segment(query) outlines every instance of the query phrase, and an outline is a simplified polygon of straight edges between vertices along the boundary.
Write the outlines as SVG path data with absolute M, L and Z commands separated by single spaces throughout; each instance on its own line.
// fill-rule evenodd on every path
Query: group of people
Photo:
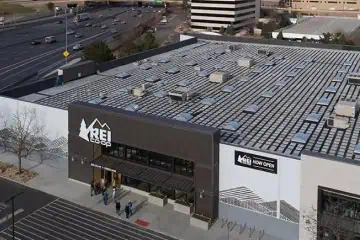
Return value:
M 126 205 L 124 211 L 125 211 L 126 219 L 129 219 L 130 216 L 134 214 L 133 213 L 132 203 L 129 199 L 129 201 Z M 121 213 L 121 206 L 119 201 L 118 200 L 117 205 L 118 203 L 117 210 L 119 214 L 120 217 Z

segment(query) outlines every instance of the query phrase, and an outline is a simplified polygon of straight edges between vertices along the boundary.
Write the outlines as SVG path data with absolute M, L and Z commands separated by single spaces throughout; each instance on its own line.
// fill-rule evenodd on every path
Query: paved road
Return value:
M 39 208 L 56 199 L 56 197 L 50 195 L 30 188 L 24 186 L 4 179 L 0 177 L 0 203 L 2 203 L 17 193 L 23 192 L 25 193 L 19 196 L 15 199 L 15 211 L 20 212 L 15 217 L 16 221 L 30 214 Z M 12 219 L 6 220 L 6 215 L 9 215 L 9 210 L 11 214 L 11 203 L 9 207 L 6 211 L 3 207 L 0 207 L 3 211 L 0 211 L 0 231 L 8 227 L 12 224 Z
M 0 44 L 0 89 L 11 86 L 18 81 L 32 73 L 39 71 L 45 73 L 55 69 L 65 63 L 62 53 L 65 45 L 65 24 L 50 23 L 29 28 L 22 29 L 6 34 L 0 34 L 1 41 Z M 135 25 L 152 17 L 154 13 L 151 11 L 148 13 L 143 10 L 142 18 L 134 18 L 131 11 L 128 12 L 129 8 L 119 7 L 104 10 L 91 14 L 91 23 L 96 23 L 100 25 L 104 24 L 108 26 L 107 30 L 99 27 L 86 27 L 84 22 L 77 25 L 69 21 L 68 29 L 71 29 L 84 35 L 84 37 L 77 39 L 72 35 L 68 36 L 69 51 L 72 57 L 77 57 L 82 54 L 72 52 L 72 46 L 79 42 L 85 46 L 98 39 L 107 40 L 111 39 L 111 29 L 116 28 L 119 33 L 124 30 L 134 27 Z M 43 41 L 44 36 L 56 35 L 57 42 L 53 44 L 43 44 L 32 46 L 31 41 L 38 39 Z M 121 24 L 119 21 L 116 25 L 112 25 L 114 15 L 121 20 L 126 20 L 128 24 Z M 103 18 L 98 16 L 103 14 Z
M 58 198 L 16 222 L 15 227 L 15 239 L 20 240 L 41 240 L 39 239 L 60 240 L 147 240 L 176 240 L 173 238 L 135 225 L 127 221 L 115 218 L 89 209 L 62 199 Z M 12 239 L 12 225 L 0 232 L 0 239 Z

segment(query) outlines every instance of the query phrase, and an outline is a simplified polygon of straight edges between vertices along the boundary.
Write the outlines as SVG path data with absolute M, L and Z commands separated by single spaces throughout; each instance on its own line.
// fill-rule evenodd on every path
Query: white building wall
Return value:
M 243 186 L 247 187 L 260 197 L 266 201 L 277 201 L 280 193 L 280 200 L 284 200 L 299 210 L 300 206 L 300 168 L 301 160 L 289 158 L 279 156 L 250 150 L 224 144 L 220 144 L 219 171 L 219 187 L 220 191 Z M 260 156 L 277 159 L 278 163 L 278 173 L 274 174 L 241 166 L 235 165 L 235 150 Z
M 0 130 L 3 126 L 3 118 L 10 119 L 13 114 L 18 110 L 24 109 L 24 107 L 36 110 L 37 116 L 40 123 L 44 124 L 45 128 L 45 132 L 47 136 L 51 141 L 57 138 L 62 137 L 68 138 L 68 111 L 59 109 L 45 106 L 10 98 L 4 97 L 0 97 L 0 115 L 1 119 L 0 124 Z
M 300 191 L 301 195 L 300 216 L 307 215 L 312 212 L 312 208 L 317 209 L 318 199 L 318 187 L 320 186 L 325 187 L 358 195 L 360 195 L 360 165 L 350 164 L 346 162 L 336 161 L 323 158 L 319 156 L 318 157 L 302 154 L 301 183 Z M 305 225 L 304 218 L 300 217 L 300 233 L 299 231 L 300 240 L 307 240 L 314 236 L 305 230 Z M 316 228 L 316 225 L 312 226 Z

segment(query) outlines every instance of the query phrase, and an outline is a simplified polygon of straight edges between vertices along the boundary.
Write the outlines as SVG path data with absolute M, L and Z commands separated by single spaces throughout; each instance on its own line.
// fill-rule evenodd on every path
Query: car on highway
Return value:
M 111 28 L 111 33 L 114 34 L 116 34 L 118 32 L 117 29 L 113 28 L 112 30 Z
M 73 50 L 78 51 L 78 50 L 82 50 L 83 48 L 82 44 L 78 44 L 80 43 L 76 44 L 73 46 Z
M 91 25 L 93 26 L 91 27 L 98 27 L 99 25 L 95 23 Z
M 72 30 L 68 30 L 66 34 L 69 35 L 74 35 L 75 33 L 76 32 Z
M 120 20 L 116 18 L 112 21 L 115 22 L 119 22 Z
M 52 43 L 56 42 L 56 40 L 55 36 L 49 36 L 45 38 L 45 43 Z
M 101 14 L 100 13 L 99 18 L 102 18 L 104 16 Z
M 102 26 L 101 24 L 101 29 L 106 29 L 107 27 L 104 23 Z
M 120 22 L 122 23 L 120 24 L 124 24 L 128 23 L 124 20 Z
M 89 27 L 93 24 L 90 23 L 87 23 L 86 22 L 85 27 Z
M 112 22 L 112 25 L 116 25 L 117 23 L 116 22 Z
M 63 22 L 62 20 L 59 20 L 55 23 L 60 24 L 64 23 Z
M 75 36 L 75 38 L 82 38 L 83 36 L 84 35 L 80 33 L 76 33 Z
M 36 45 L 41 44 L 41 41 L 39 40 L 35 40 L 31 42 L 31 45 Z

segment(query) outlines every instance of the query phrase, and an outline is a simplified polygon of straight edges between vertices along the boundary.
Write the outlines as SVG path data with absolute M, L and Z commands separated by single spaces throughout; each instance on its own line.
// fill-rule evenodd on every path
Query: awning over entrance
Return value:
M 109 170 L 115 171 L 125 176 L 137 179 L 142 181 L 160 186 L 186 192 L 190 192 L 194 189 L 194 184 L 193 179 L 183 176 L 160 170 L 139 164 L 130 162 L 123 160 L 107 156 L 102 156 L 96 159 L 90 164 L 95 167 L 101 167 L 106 168 Z

